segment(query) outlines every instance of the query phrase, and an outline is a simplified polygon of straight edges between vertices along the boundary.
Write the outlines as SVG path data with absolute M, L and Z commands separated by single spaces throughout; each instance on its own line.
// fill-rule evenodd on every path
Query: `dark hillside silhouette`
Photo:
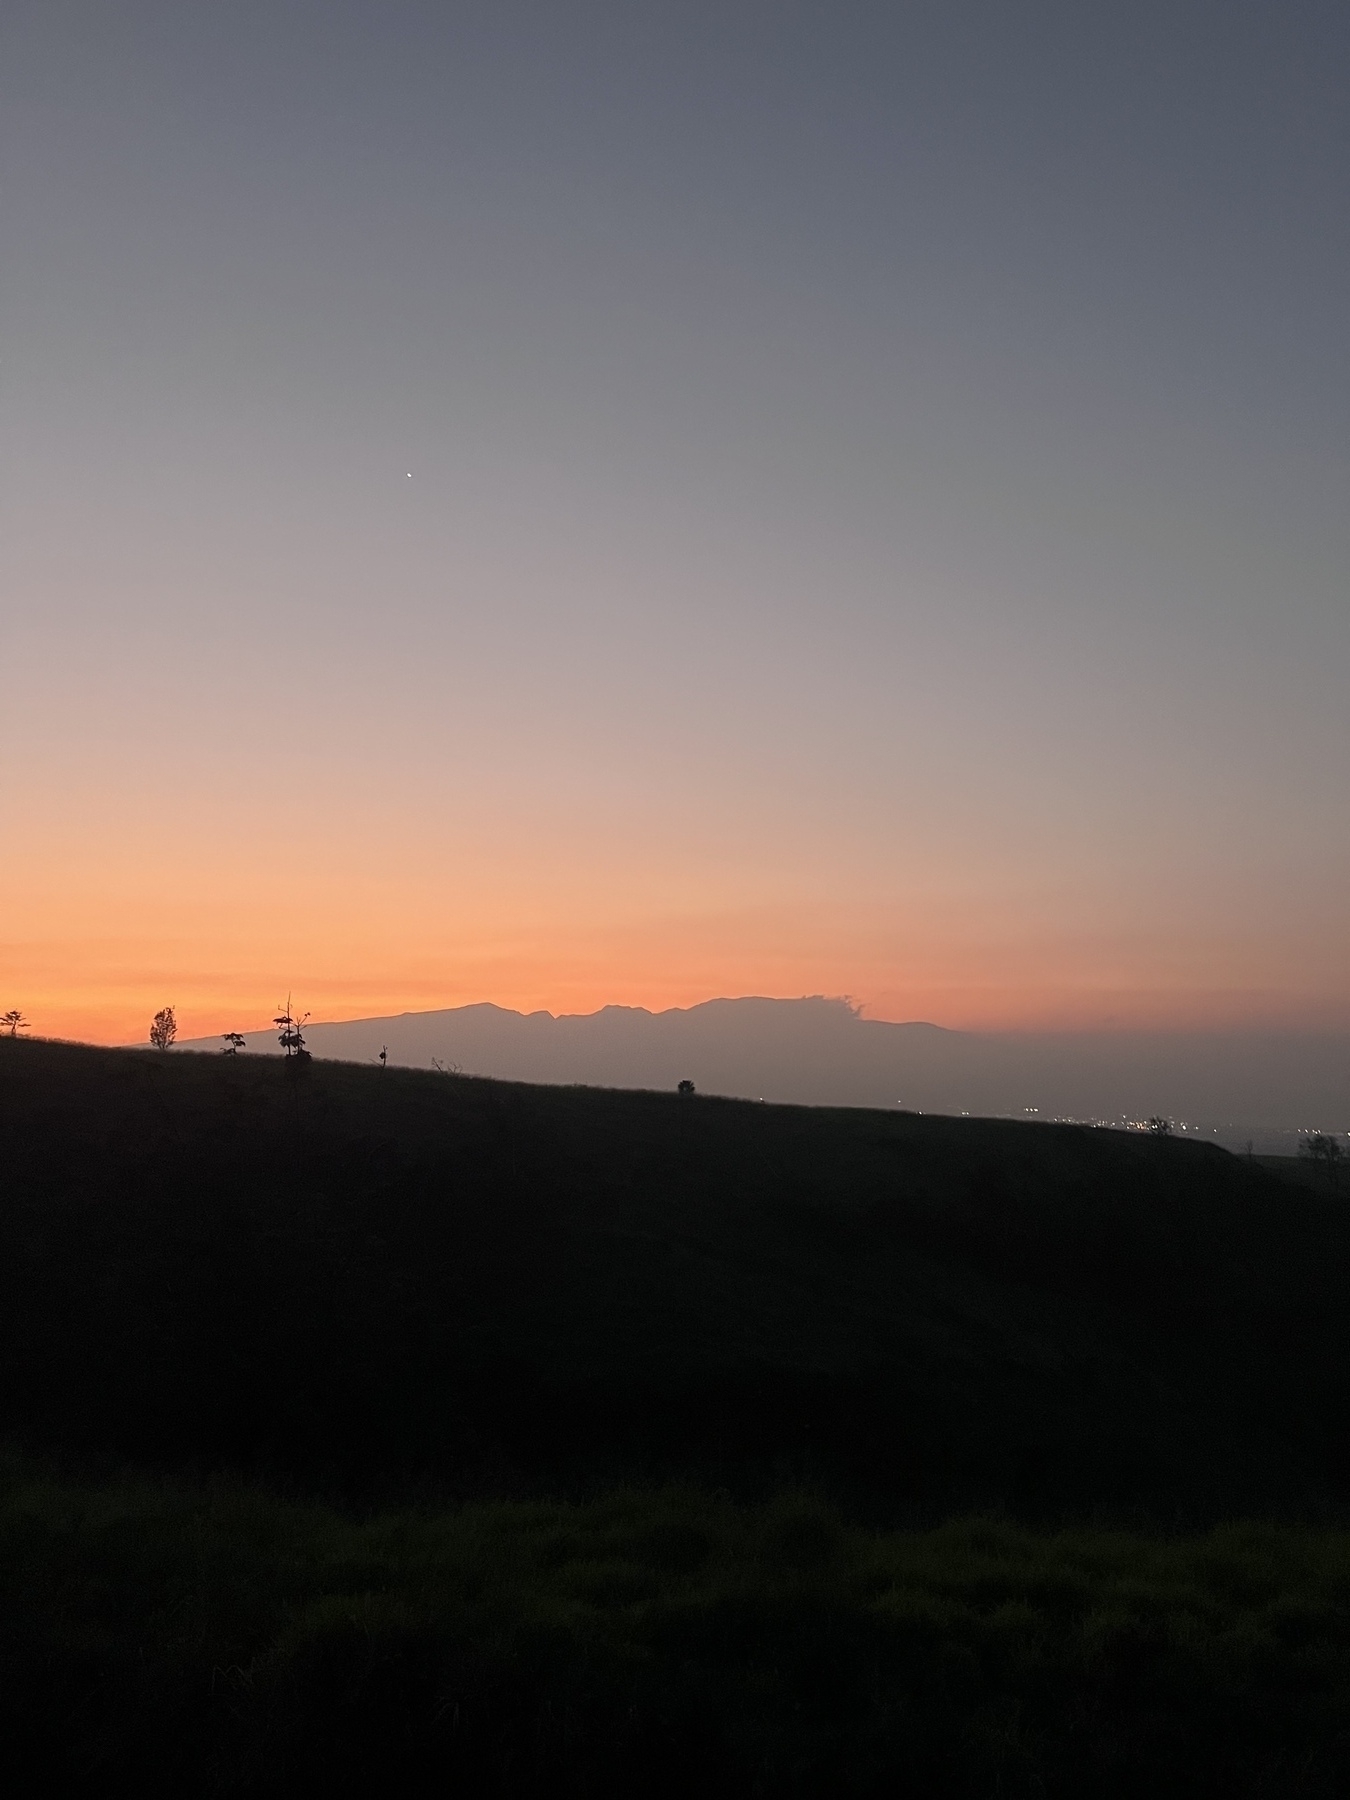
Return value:
M 1124 1505 L 1209 1515 L 1262 1504 L 1297 1510 L 1350 1499 L 1349 1210 L 1210 1146 L 1069 1127 L 762 1106 L 689 1096 L 543 1088 L 316 1062 L 300 1087 L 265 1059 L 108 1052 L 4 1039 L 0 1084 L 0 1428 L 40 1447 L 246 1467 L 358 1487 L 411 1477 L 532 1492 L 641 1471 L 749 1484 L 798 1478 L 890 1511 L 993 1503 L 1031 1510 Z

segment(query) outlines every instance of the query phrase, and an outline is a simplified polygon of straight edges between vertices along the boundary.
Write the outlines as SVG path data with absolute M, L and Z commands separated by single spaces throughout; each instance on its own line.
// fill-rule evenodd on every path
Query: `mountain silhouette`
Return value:
M 895 1023 L 869 1019 L 846 1000 L 817 996 L 798 999 L 725 998 L 659 1012 L 611 1004 L 592 1014 L 522 1013 L 487 1003 L 441 1010 L 309 1025 L 305 1035 L 315 1056 L 368 1063 L 386 1047 L 390 1064 L 430 1069 L 437 1064 L 469 1074 L 527 1082 L 666 1089 L 690 1079 L 698 1092 L 772 1101 L 1021 1117 L 1092 1119 L 1120 1123 L 1161 1112 L 1240 1145 L 1244 1134 L 1344 1128 L 1350 1121 L 1350 1036 L 1306 1033 L 968 1033 L 921 1022 Z M 249 1053 L 277 1053 L 276 1034 L 266 1029 L 245 1033 Z M 183 1049 L 219 1049 L 215 1038 L 185 1042 Z

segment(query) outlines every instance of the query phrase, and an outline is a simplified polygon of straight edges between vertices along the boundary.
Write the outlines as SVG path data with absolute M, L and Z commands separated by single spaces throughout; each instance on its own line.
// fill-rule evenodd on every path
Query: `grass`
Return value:
M 1350 1534 L 1343 1531 L 1245 1523 L 1173 1538 L 1081 1528 L 1040 1534 L 1004 1521 L 964 1517 L 925 1531 L 867 1531 L 799 1493 L 750 1507 L 692 1488 L 616 1492 L 586 1504 L 498 1503 L 355 1517 L 231 1484 L 69 1483 L 11 1464 L 0 1498 L 4 1757 L 44 1763 L 52 1781 L 109 1789 L 154 1781 L 187 1792 L 416 1791 L 464 1784 L 471 1792 L 893 1792 L 897 1785 L 940 1794 L 1333 1794 L 1350 1774 Z
M 318 1064 L 292 1077 L 277 1063 L 0 1041 L 0 1432 L 11 1447 L 0 1463 L 0 1770 L 22 1791 L 625 1793 L 1064 1795 L 1331 1795 L 1350 1787 L 1350 1206 L 1208 1146 L 1059 1127 L 550 1088 Z

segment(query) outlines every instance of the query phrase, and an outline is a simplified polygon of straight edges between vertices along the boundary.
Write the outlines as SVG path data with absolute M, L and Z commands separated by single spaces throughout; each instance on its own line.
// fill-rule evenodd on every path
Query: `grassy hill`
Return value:
M 776 1107 L 647 1093 L 541 1088 L 315 1062 L 293 1081 L 277 1063 L 18 1043 L 0 1045 L 0 1429 L 46 1450 L 250 1469 L 345 1493 L 422 1480 L 459 1493 L 577 1492 L 608 1478 L 696 1476 L 740 1490 L 795 1478 L 891 1518 L 992 1503 L 1032 1516 L 1103 1507 L 1219 1517 L 1245 1506 L 1307 1512 L 1346 1498 L 1350 1460 L 1344 1425 L 1350 1386 L 1350 1208 L 1281 1183 L 1214 1148 L 1068 1127 Z
M 0 1767 L 39 1753 L 62 1778 L 131 1789 L 167 1770 L 184 1793 L 443 1788 L 453 1778 L 473 1792 L 890 1792 L 898 1780 L 946 1793 L 1336 1793 L 1350 1777 L 1349 1207 L 1210 1147 L 1067 1127 L 776 1107 L 659 1094 L 544 1088 L 316 1062 L 292 1077 L 276 1062 L 0 1041 L 0 1432 L 13 1447 L 0 1473 Z

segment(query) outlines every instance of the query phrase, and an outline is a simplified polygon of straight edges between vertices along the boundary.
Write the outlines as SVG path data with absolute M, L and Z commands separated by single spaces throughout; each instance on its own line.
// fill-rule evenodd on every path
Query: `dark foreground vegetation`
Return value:
M 671 1096 L 517 1087 L 441 1075 L 0 1042 L 0 1428 L 13 1446 L 0 1502 L 0 1758 L 109 1788 L 169 1779 L 181 1791 L 620 1791 L 1052 1793 L 1335 1793 L 1350 1779 L 1350 1254 L 1350 1207 L 1206 1146 L 1060 1127 L 780 1108 Z
M 1081 1528 L 1049 1534 L 973 1519 L 918 1532 L 863 1532 L 820 1503 L 792 1495 L 750 1508 L 688 1488 L 622 1492 L 583 1505 L 507 1502 L 362 1520 L 217 1483 L 197 1491 L 116 1481 L 92 1491 L 11 1471 L 0 1506 L 0 1703 L 6 1749 L 44 1740 L 51 1784 L 72 1791 L 463 1793 L 776 1793 L 1337 1795 L 1350 1780 L 1350 1533 L 1248 1524 L 1170 1540 Z

